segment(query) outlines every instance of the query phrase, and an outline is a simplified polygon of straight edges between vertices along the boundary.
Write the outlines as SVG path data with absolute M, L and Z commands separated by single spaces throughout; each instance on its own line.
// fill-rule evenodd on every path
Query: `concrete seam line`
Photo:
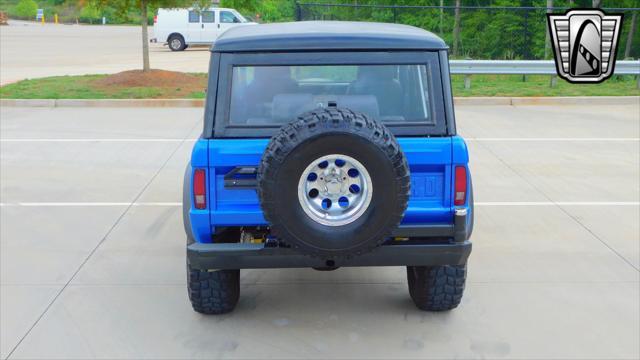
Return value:
M 89 260 L 112 233 L 133 206 L 144 193 L 177 152 L 183 143 L 179 143 L 157 170 L 146 183 L 120 215 L 116 219 L 115 221 L 107 231 L 80 264 L 68 280 L 56 294 L 43 311 L 10 351 L 6 357 L 8 359 L 10 358 L 41 320 L 61 295 L 76 277 Z M 198 125 L 197 121 L 184 138 L 186 140 L 189 133 Z
M 205 100 L 201 99 L 0 99 L 0 106 L 5 107 L 117 107 L 203 107 Z M 454 97 L 455 104 L 460 106 L 471 105 L 477 106 L 488 105 L 510 105 L 514 106 L 523 105 L 629 105 L 640 104 L 640 96 L 577 96 L 575 97 Z
M 107 142 L 139 142 L 143 143 L 148 142 L 193 142 L 199 140 L 194 138 L 190 139 L 164 138 L 119 138 L 121 139 L 105 138 L 102 139 L 98 138 L 27 138 L 13 138 L 11 139 L 0 139 L 0 142 L 55 142 L 75 142 L 80 143 Z
M 159 202 L 6 202 L 0 203 L 0 207 L 167 207 L 182 206 L 182 202 L 157 201 Z M 640 206 L 640 201 L 578 201 L 574 202 L 568 201 L 490 201 L 486 202 L 475 202 L 474 205 L 480 207 L 520 206 L 526 207 L 527 206 Z
M 575 202 L 565 201 L 517 201 L 507 202 L 501 201 L 503 202 L 474 202 L 474 206 L 640 206 L 640 201 L 631 201 L 627 202 L 623 201 L 579 201 Z
M 41 142 L 63 143 L 61 142 L 80 143 L 115 142 L 137 142 L 141 143 L 164 142 L 194 142 L 200 140 L 197 138 L 192 138 L 184 140 L 177 138 L 1 138 L 0 143 Z M 465 137 L 465 142 L 639 142 L 640 138 L 605 138 L 516 138 L 485 138 Z
M 615 142 L 635 142 L 640 141 L 640 138 L 634 138 L 630 137 L 626 138 L 612 138 L 614 137 L 606 138 L 481 138 L 467 137 L 463 136 L 466 142 L 472 142 L 476 141 L 481 142 L 502 142 L 500 141 L 509 142 L 542 142 L 549 141 L 553 142 L 557 141 L 564 142 L 578 142 L 582 141 L 587 142 L 612 141 Z
M 484 144 L 480 143 L 482 147 L 483 147 L 517 176 L 523 180 L 527 184 L 548 200 L 546 201 L 554 204 L 553 205 L 586 231 L 595 239 L 608 249 L 619 258 L 637 272 L 640 271 L 640 269 L 614 248 L 576 217 L 567 211 L 565 207 L 569 205 L 554 201 L 548 194 L 535 184 L 526 176 L 519 171 L 490 148 Z

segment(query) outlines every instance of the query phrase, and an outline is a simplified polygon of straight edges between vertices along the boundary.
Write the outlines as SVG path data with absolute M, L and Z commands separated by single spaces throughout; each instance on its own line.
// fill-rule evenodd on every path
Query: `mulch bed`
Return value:
M 183 97 L 196 92 L 202 92 L 206 87 L 207 78 L 203 76 L 192 75 L 186 73 L 152 69 L 152 70 L 144 72 L 141 70 L 131 70 L 109 75 L 103 78 L 93 81 L 92 85 L 101 90 L 108 92 L 117 91 L 128 88 L 155 88 L 161 91 L 170 97 Z

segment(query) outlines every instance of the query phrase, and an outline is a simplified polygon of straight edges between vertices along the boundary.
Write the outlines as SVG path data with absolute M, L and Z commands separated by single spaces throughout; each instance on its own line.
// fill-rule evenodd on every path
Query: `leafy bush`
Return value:
M 94 22 L 97 23 L 99 22 L 101 18 L 99 10 L 94 6 L 90 5 L 86 5 L 82 7 L 82 8 L 79 15 L 79 20 L 83 22 L 88 22 L 93 24 Z
M 38 7 L 37 3 L 33 0 L 20 0 L 16 5 L 13 12 L 17 16 L 23 18 L 33 18 L 36 16 Z

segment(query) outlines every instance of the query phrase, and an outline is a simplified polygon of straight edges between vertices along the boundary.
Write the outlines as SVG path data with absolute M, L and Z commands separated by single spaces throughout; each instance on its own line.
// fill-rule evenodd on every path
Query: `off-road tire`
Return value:
M 420 309 L 426 311 L 447 311 L 455 308 L 460 304 L 464 291 L 466 279 L 466 264 L 462 265 L 450 265 L 429 267 L 421 266 L 407 266 L 407 276 L 410 295 L 416 306 Z
M 271 139 L 266 149 L 259 167 L 257 176 L 258 184 L 257 191 L 264 217 L 269 223 L 273 234 L 303 254 L 326 259 L 355 256 L 370 251 L 383 243 L 400 222 L 406 209 L 410 191 L 410 175 L 406 158 L 392 133 L 381 123 L 364 114 L 341 108 L 317 109 L 299 116 L 297 120 L 283 127 Z M 306 215 L 298 200 L 298 182 L 305 168 L 318 157 L 333 153 L 349 156 L 361 162 L 371 175 L 372 183 L 372 199 L 367 209 L 359 218 L 345 225 L 329 226 L 318 223 Z
M 222 314 L 227 313 L 233 310 L 238 301 L 240 289 L 239 280 L 239 274 L 240 270 L 228 270 L 206 271 L 191 268 L 187 259 L 187 281 L 188 295 L 193 308 L 197 312 L 204 314 Z M 183 194 L 183 219 L 185 230 L 187 234 L 187 246 L 195 242 L 191 234 L 191 227 L 190 218 L 188 212 L 191 205 L 191 181 L 190 163 L 185 171 Z M 218 235 L 217 242 L 233 243 L 239 241 L 239 232 L 235 229 L 227 229 Z
M 193 308 L 197 312 L 204 314 L 222 314 L 230 312 L 234 309 L 239 299 L 240 291 L 240 270 L 226 270 L 204 271 L 192 268 L 187 264 L 188 295 Z
M 183 36 L 178 34 L 173 34 L 168 38 L 167 43 L 170 50 L 175 51 L 183 51 L 187 46 L 185 42 L 185 40 Z M 179 40 L 180 44 L 179 46 L 175 46 L 173 41 L 175 40 Z

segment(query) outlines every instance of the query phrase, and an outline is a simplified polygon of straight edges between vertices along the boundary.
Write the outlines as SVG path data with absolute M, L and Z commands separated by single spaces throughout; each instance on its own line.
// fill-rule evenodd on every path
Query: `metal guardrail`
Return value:
M 500 74 L 523 75 L 551 75 L 551 79 L 550 86 L 555 86 L 557 79 L 557 74 L 554 60 L 450 60 L 450 70 L 452 74 L 460 74 L 467 75 L 465 78 L 465 88 L 470 88 L 471 84 L 471 80 L 470 75 L 477 74 Z M 640 60 L 628 60 L 624 61 L 616 61 L 614 70 L 614 74 L 619 75 L 634 75 L 638 76 L 638 88 L 640 88 Z
M 450 60 L 450 70 L 452 74 L 506 74 L 529 75 L 537 74 L 550 75 L 556 75 L 556 71 L 555 62 L 551 60 Z M 640 60 L 633 60 L 631 61 L 616 61 L 614 70 L 614 74 L 619 75 L 640 75 Z

